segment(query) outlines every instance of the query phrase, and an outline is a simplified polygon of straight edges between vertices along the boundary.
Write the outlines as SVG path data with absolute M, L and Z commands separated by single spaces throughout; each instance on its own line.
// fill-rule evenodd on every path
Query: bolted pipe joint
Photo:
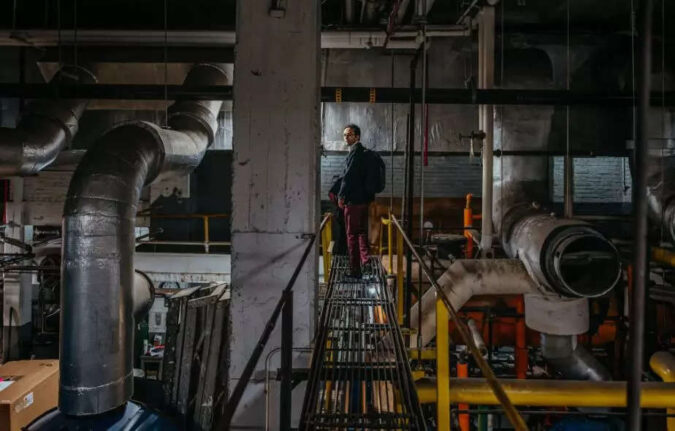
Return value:
M 507 252 L 521 259 L 531 276 L 543 286 L 560 295 L 571 297 L 597 297 L 605 294 L 615 287 L 621 276 L 621 266 L 619 252 L 612 243 L 589 224 L 569 219 L 560 219 L 547 214 L 538 213 L 524 217 L 517 222 L 510 234 Z
M 76 99 L 47 99 L 32 101 L 16 128 L 0 128 L 0 176 L 27 176 L 34 175 L 53 162 L 61 151 L 72 139 L 77 132 L 80 120 L 89 101 Z M 91 72 L 84 68 L 75 66 L 63 66 L 50 81 L 50 85 L 58 85 L 89 84 L 96 83 L 96 78 Z

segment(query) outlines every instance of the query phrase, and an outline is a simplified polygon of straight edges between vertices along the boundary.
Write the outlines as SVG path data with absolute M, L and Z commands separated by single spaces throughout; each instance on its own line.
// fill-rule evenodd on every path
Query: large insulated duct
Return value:
M 61 369 L 59 408 L 65 415 L 79 416 L 99 414 L 123 405 L 131 396 L 133 388 L 132 363 L 133 336 L 134 236 L 135 217 L 142 188 L 163 175 L 187 173 L 199 164 L 206 149 L 213 140 L 217 129 L 217 117 L 222 101 L 177 101 L 169 110 L 169 130 L 141 121 L 126 123 L 112 129 L 88 150 L 73 175 L 65 204 L 63 224 L 62 304 L 60 349 Z M 183 85 L 189 87 L 226 85 L 225 71 L 214 65 L 197 65 L 190 71 Z
M 565 296 L 580 297 L 593 297 L 602 295 L 612 289 L 620 278 L 621 270 L 618 251 L 605 237 L 587 223 L 575 220 L 558 218 L 546 212 L 542 207 L 549 202 L 549 176 L 551 163 L 547 154 L 537 155 L 499 157 L 495 164 L 494 205 L 493 218 L 496 232 L 508 256 L 521 259 L 531 276 L 548 290 Z M 495 139 L 500 150 L 547 151 L 551 126 L 553 108 L 520 106 L 507 109 L 497 109 Z M 513 52 L 506 56 L 506 77 L 501 86 L 508 89 L 529 88 L 548 88 L 552 86 L 552 68 L 548 56 L 541 50 L 527 49 L 517 54 Z
M 445 273 L 438 279 L 437 284 L 441 287 L 456 310 L 460 310 L 473 296 L 482 295 L 510 295 L 532 293 L 539 293 L 537 286 L 532 280 L 521 262 L 516 259 L 494 259 L 490 260 L 457 260 L 453 262 Z M 425 345 L 432 341 L 436 334 L 435 304 L 436 300 L 436 294 L 434 289 L 430 289 L 422 296 L 422 328 L 419 332 Z M 412 329 L 418 329 L 418 319 L 419 307 L 416 303 L 411 309 L 411 325 Z
M 666 139 L 662 140 L 649 140 L 649 159 L 647 177 L 647 195 L 650 218 L 657 224 L 662 226 L 670 241 L 675 241 L 675 140 L 671 139 Z
M 75 99 L 56 99 L 52 100 L 37 100 L 31 103 L 16 128 L 0 128 L 0 177 L 34 175 L 42 169 L 53 162 L 61 151 L 72 139 L 77 132 L 79 120 L 86 108 L 88 101 Z M 55 85 L 90 84 L 97 82 L 95 76 L 85 68 L 74 66 L 65 66 L 56 73 L 49 84 Z

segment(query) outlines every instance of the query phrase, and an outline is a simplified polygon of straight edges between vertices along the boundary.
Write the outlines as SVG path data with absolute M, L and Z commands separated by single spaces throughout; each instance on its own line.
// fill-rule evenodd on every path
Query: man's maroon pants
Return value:
M 350 268 L 353 274 L 361 274 L 361 265 L 367 263 L 369 254 L 368 233 L 368 204 L 360 205 L 345 205 L 344 210 L 344 217 L 346 229 Z

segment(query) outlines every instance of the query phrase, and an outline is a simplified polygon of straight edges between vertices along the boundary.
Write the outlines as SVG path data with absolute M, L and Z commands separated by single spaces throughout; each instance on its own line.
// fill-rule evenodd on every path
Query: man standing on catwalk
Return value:
M 368 184 L 369 178 L 369 163 L 366 151 L 360 141 L 361 130 L 356 124 L 349 124 L 344 128 L 343 135 L 344 140 L 349 148 L 349 153 L 345 160 L 344 171 L 337 196 L 338 206 L 343 210 L 346 229 L 348 250 L 351 276 L 360 278 L 362 274 L 361 268 L 368 260 L 369 253 L 368 232 L 368 206 L 374 199 L 374 194 Z

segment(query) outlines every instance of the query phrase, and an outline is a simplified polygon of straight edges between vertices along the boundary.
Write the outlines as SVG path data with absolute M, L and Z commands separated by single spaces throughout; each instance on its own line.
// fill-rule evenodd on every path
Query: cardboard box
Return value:
M 59 368 L 58 360 L 27 360 L 10 362 L 0 366 L 0 431 L 20 431 L 22 427 L 27 425 L 40 415 L 57 406 L 58 400 Z

